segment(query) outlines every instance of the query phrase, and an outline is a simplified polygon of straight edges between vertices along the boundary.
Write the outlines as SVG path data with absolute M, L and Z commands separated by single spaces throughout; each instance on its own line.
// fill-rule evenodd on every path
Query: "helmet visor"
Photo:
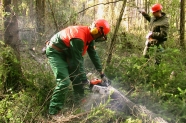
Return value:
M 102 36 L 103 40 L 104 38 L 106 42 L 107 39 L 107 37 L 104 33 L 104 29 L 103 31 L 104 28 L 102 27 L 98 27 L 100 28 L 100 32 Z
M 107 36 L 105 35 L 106 36 L 102 36 L 96 39 L 95 38 L 95 42 L 105 42 L 107 40 Z

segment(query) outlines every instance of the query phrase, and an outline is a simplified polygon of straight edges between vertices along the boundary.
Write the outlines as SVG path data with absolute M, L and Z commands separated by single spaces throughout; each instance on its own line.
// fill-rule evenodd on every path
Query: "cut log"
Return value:
M 87 102 L 85 105 L 86 107 L 90 107 L 90 104 L 92 107 L 92 102 L 96 102 L 94 103 L 94 107 L 96 103 L 98 106 L 100 101 L 101 102 L 103 103 L 108 101 L 106 101 L 110 96 L 111 101 L 109 102 L 108 107 L 112 110 L 118 111 L 120 112 L 124 112 L 125 114 L 129 114 L 134 116 L 144 121 L 142 122 L 145 123 L 169 123 L 162 118 L 156 114 L 147 109 L 145 106 L 140 105 L 136 104 L 131 101 L 125 96 L 116 89 L 111 86 L 107 87 L 97 86 L 99 85 L 94 85 L 93 89 L 91 90 L 95 93 L 91 95 L 93 96 L 88 97 L 92 99 L 88 99 L 90 100 L 94 100 L 95 101 Z M 87 108 L 86 108 L 86 110 L 91 110 Z
M 128 110 L 130 113 L 131 114 L 143 120 L 144 123 L 169 123 L 162 118 L 156 114 L 147 109 L 145 106 L 139 105 L 136 104 L 131 101 L 126 97 L 119 92 L 119 91 L 112 87 L 109 89 L 114 90 L 113 94 L 110 96 L 114 99 L 119 99 L 125 103 L 127 105 L 128 109 Z

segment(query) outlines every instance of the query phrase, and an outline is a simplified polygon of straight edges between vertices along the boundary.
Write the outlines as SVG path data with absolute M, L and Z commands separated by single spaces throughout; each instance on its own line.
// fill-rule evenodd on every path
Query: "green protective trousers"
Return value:
M 50 101 L 49 110 L 49 114 L 54 115 L 58 113 L 63 107 L 65 100 L 69 90 L 69 86 L 72 80 L 72 83 L 74 92 L 74 96 L 81 98 L 84 94 L 84 90 L 80 80 L 80 78 L 78 75 L 77 68 L 70 67 L 74 65 L 70 65 L 69 62 L 67 62 L 67 56 L 69 51 L 59 52 L 49 46 L 47 46 L 46 50 L 46 54 L 48 58 L 50 65 L 56 79 L 56 86 L 53 92 L 53 94 Z M 70 60 L 69 56 L 68 59 L 69 60 Z
M 56 114 L 61 110 L 63 105 L 66 98 L 66 94 L 68 93 L 70 82 L 71 82 L 69 78 L 68 65 L 66 61 L 66 59 L 64 55 L 62 55 L 62 53 L 57 51 L 54 49 L 50 47 L 47 47 L 46 52 L 49 62 L 53 72 L 56 79 L 56 86 L 53 92 L 52 99 L 51 97 L 49 108 L 49 114 L 53 114 L 52 115 Z

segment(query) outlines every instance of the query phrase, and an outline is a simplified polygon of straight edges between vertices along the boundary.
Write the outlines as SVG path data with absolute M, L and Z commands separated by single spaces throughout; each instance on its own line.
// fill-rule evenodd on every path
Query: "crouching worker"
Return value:
M 70 83 L 72 82 L 74 93 L 74 94 L 83 96 L 84 94 L 84 85 L 89 84 L 89 82 L 87 79 L 86 74 L 84 70 L 84 62 L 83 55 L 87 52 L 96 69 L 100 74 L 102 78 L 106 77 L 102 71 L 102 67 L 98 56 L 94 48 L 94 43 L 97 42 L 102 41 L 106 41 L 106 35 L 109 33 L 110 29 L 109 25 L 107 21 L 103 19 L 98 19 L 93 22 L 91 26 L 70 26 L 60 31 L 56 34 L 50 39 L 49 43 L 47 43 L 46 54 L 53 72 L 56 79 L 56 86 L 53 92 L 53 94 L 50 101 L 49 110 L 49 114 L 52 116 L 56 116 L 61 109 L 63 108 L 64 102 L 66 98 Z M 103 40 L 98 40 L 101 39 Z

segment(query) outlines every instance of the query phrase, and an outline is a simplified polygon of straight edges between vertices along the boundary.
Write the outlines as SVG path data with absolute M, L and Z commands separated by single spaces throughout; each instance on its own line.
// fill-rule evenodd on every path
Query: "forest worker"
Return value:
M 164 46 L 164 43 L 167 39 L 168 32 L 169 26 L 168 18 L 164 12 L 162 12 L 162 5 L 157 3 L 158 4 L 154 4 L 151 8 L 151 11 L 153 15 L 153 17 L 149 16 L 144 10 L 145 9 L 139 9 L 139 12 L 144 16 L 146 20 L 150 22 L 149 27 L 149 32 L 146 37 L 147 38 L 146 45 L 145 49 L 144 50 L 143 54 L 145 58 L 149 58 L 148 51 L 149 51 L 149 47 L 156 46 L 157 46 L 157 53 L 161 51 Z M 161 60 L 160 55 L 158 55 L 157 57 L 156 55 L 156 60 L 155 64 L 159 65 Z
M 49 110 L 49 114 L 52 116 L 56 116 L 58 113 L 63 107 L 64 103 L 71 81 L 73 86 L 74 94 L 83 96 L 84 94 L 84 85 L 89 84 L 89 82 L 86 76 L 84 68 L 84 61 L 83 57 L 87 51 L 90 58 L 94 65 L 96 69 L 100 74 L 100 77 L 106 79 L 106 78 L 102 70 L 102 66 L 101 65 L 100 60 L 95 50 L 94 43 L 97 42 L 106 41 L 107 37 L 105 36 L 109 33 L 110 29 L 108 22 L 104 19 L 98 19 L 93 22 L 91 26 L 70 26 L 60 31 L 53 36 L 50 40 L 47 46 L 46 50 L 46 54 L 53 72 L 56 79 L 56 86 L 53 92 L 53 94 L 50 101 Z

